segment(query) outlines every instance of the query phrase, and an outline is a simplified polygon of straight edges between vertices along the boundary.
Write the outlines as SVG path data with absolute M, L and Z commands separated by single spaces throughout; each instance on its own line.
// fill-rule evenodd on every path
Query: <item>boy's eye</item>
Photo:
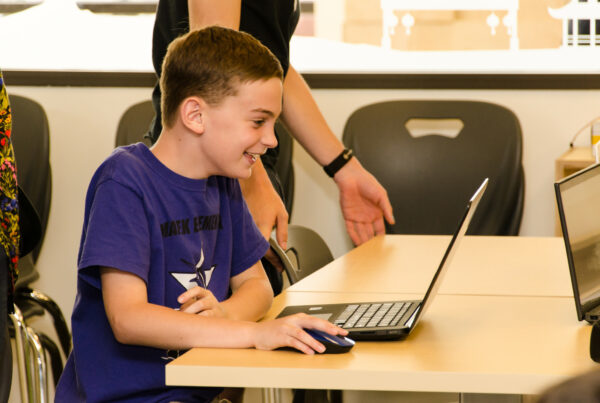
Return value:
M 263 119 L 259 119 L 257 120 L 253 120 L 253 123 L 258 127 L 262 126 L 263 124 L 264 126 L 265 120 Z

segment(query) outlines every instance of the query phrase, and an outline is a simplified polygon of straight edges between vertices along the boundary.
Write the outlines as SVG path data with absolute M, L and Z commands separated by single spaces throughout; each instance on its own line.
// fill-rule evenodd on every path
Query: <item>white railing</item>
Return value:
M 561 19 L 563 24 L 562 33 L 562 41 L 563 47 L 573 46 L 576 47 L 580 46 L 591 47 L 600 46 L 600 35 L 596 35 L 596 21 L 600 19 L 600 2 L 596 1 L 590 1 L 581 3 L 576 0 L 572 1 L 559 9 L 548 8 L 549 14 L 556 19 Z M 579 20 L 584 21 L 589 21 L 590 27 L 590 34 L 579 34 Z M 569 33 L 569 24 L 571 24 L 571 33 Z
M 496 28 L 500 24 L 500 20 L 494 11 L 508 11 L 502 21 L 507 30 L 510 40 L 510 49 L 518 49 L 519 45 L 517 26 L 517 13 L 519 6 L 519 0 L 401 0 L 381 0 L 381 6 L 383 14 L 383 24 L 382 47 L 387 49 L 391 49 L 391 35 L 393 35 L 396 27 L 400 21 L 395 14 L 396 11 L 406 11 L 400 20 L 407 34 L 410 35 L 411 29 L 415 22 L 414 18 L 409 11 L 426 10 L 436 11 L 443 10 L 489 10 L 491 12 L 486 21 L 493 36 L 496 32 Z

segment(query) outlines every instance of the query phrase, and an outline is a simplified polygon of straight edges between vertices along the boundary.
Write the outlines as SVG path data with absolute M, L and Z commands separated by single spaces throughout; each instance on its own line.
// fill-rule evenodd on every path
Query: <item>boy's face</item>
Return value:
M 210 174 L 239 178 L 246 178 L 250 176 L 252 166 L 260 156 L 266 152 L 267 148 L 275 147 L 277 143 L 274 133 L 274 123 L 281 112 L 282 104 L 282 81 L 276 78 L 263 80 L 239 84 L 236 95 L 225 97 L 218 105 L 208 106 L 203 115 L 205 148 L 203 147 L 206 160 Z

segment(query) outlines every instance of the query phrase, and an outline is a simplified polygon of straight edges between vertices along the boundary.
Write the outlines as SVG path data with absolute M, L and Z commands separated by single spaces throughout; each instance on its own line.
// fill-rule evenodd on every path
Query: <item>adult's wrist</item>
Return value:
M 337 172 L 343 168 L 353 157 L 353 153 L 352 149 L 344 149 L 339 155 L 328 164 L 323 167 L 323 168 L 327 175 L 333 178 Z

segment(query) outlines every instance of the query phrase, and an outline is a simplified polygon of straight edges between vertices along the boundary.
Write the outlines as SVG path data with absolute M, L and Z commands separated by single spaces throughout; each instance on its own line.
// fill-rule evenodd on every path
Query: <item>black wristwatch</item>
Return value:
M 323 168 L 327 175 L 333 178 L 336 173 L 353 157 L 353 153 L 352 149 L 344 149 L 341 154 L 336 157 L 331 163 L 323 167 Z

